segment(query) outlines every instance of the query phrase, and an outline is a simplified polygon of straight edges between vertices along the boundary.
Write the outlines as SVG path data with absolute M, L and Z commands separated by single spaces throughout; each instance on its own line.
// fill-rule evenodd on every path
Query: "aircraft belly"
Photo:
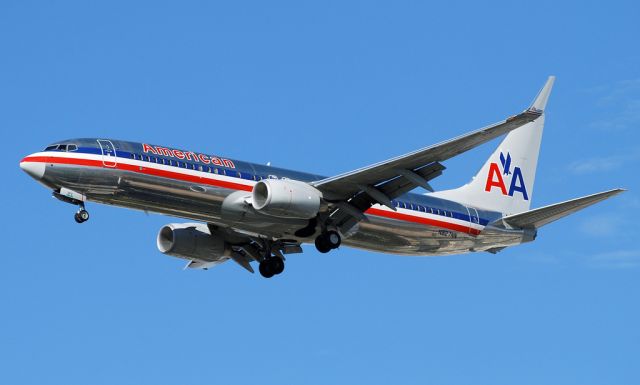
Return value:
M 477 239 L 468 234 L 427 225 L 405 222 L 391 219 L 374 217 L 370 217 L 370 221 L 359 223 L 357 231 L 342 242 L 347 246 L 387 253 L 411 255 L 444 255 L 470 251 L 474 246 Z
M 249 192 L 239 192 L 235 190 L 207 185 L 201 185 L 189 182 L 109 168 L 93 168 L 69 166 L 58 172 L 48 174 L 49 181 L 57 186 L 65 187 L 86 195 L 88 200 L 100 203 L 118 206 L 214 224 L 226 227 L 231 227 L 269 237 L 280 238 L 290 237 L 297 230 L 307 225 L 307 220 L 289 220 L 255 214 L 233 219 L 225 217 L 221 209 L 223 201 L 233 193 L 250 194 Z M 76 175 L 72 180 L 69 175 Z
M 203 186 L 171 179 L 135 173 L 116 169 L 75 166 L 56 166 L 47 169 L 47 178 L 53 184 L 64 187 L 85 194 L 89 200 L 97 202 L 192 219 L 204 221 L 220 220 L 220 205 L 225 196 L 229 194 L 231 190 L 210 186 Z
M 78 166 L 57 166 L 47 169 L 47 177 L 51 183 L 85 194 L 92 201 L 187 219 L 217 224 L 276 238 L 289 237 L 298 229 L 304 227 L 303 223 L 270 217 L 249 215 L 238 220 L 231 221 L 222 214 L 222 203 L 231 193 L 241 194 L 234 190 L 138 173 L 122 170 L 106 168 L 94 168 Z M 370 215 L 370 221 L 359 223 L 354 232 L 346 235 L 343 245 L 386 253 L 413 255 L 445 255 L 473 250 L 479 239 L 462 232 L 444 229 L 433 226 Z M 309 238 L 300 241 L 312 242 Z

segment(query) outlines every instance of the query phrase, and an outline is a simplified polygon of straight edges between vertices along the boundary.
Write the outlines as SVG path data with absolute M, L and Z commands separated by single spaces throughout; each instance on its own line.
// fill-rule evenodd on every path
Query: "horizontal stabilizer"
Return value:
M 587 207 L 616 195 L 624 191 L 624 189 L 615 189 L 563 202 L 543 207 L 517 214 L 506 216 L 500 220 L 513 227 L 518 228 L 530 228 L 537 229 L 556 220 L 576 212 Z

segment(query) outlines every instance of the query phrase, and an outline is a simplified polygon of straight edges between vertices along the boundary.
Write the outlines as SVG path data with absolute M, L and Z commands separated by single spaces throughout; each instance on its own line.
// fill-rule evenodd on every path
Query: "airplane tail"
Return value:
M 531 110 L 543 111 L 542 115 L 534 121 L 527 124 L 509 133 L 477 174 L 468 184 L 456 189 L 440 191 L 427 194 L 434 196 L 463 203 L 473 207 L 500 212 L 508 215 L 527 211 L 530 207 L 537 164 L 545 117 L 544 112 L 555 78 L 550 76 L 530 107 Z

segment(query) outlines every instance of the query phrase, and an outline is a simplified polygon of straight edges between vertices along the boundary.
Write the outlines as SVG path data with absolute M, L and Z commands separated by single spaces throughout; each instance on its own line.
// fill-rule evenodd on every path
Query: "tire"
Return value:
M 284 261 L 279 257 L 272 257 L 269 263 L 271 264 L 271 270 L 274 274 L 275 275 L 281 274 L 284 270 L 285 266 Z
M 270 278 L 274 276 L 275 275 L 273 271 L 272 266 L 269 260 L 267 259 L 266 259 L 260 263 L 259 266 L 259 271 L 262 276 L 266 278 Z
M 338 248 L 341 244 L 341 237 L 338 232 L 332 230 L 327 232 L 324 236 L 327 244 L 331 249 L 335 249 Z
M 82 223 L 84 222 L 80 217 L 78 213 L 76 213 L 75 215 L 74 213 L 74 218 L 77 223 Z
M 80 210 L 77 215 L 83 222 L 88 220 L 89 219 L 89 215 L 88 211 L 84 210 Z
M 315 243 L 316 249 L 321 253 L 327 253 L 331 250 L 331 246 L 329 245 L 327 239 L 326 241 L 325 237 L 323 233 L 316 238 Z

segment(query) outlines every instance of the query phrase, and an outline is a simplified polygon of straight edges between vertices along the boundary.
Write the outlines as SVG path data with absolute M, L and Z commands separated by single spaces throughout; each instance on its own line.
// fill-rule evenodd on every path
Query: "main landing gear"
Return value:
M 90 217 L 88 212 L 84 207 L 84 205 L 81 205 L 78 211 L 75 213 L 74 218 L 77 223 L 82 223 L 86 222 L 89 218 Z
M 339 247 L 341 243 L 341 237 L 339 233 L 333 230 L 329 230 L 320 234 L 315 241 L 315 245 L 318 251 L 322 253 L 327 253 L 330 251 Z
M 268 256 L 261 261 L 259 265 L 259 271 L 262 276 L 266 278 L 270 278 L 283 272 L 285 265 L 283 259 L 277 256 Z

